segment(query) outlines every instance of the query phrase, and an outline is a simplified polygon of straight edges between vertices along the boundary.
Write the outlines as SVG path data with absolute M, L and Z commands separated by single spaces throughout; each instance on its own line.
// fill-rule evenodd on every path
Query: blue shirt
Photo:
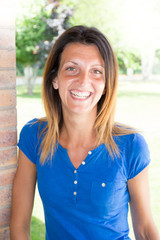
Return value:
M 120 150 L 120 158 L 111 158 L 105 144 L 100 145 L 96 149 L 89 151 L 87 157 L 76 170 L 69 158 L 67 151 L 58 142 L 57 148 L 51 161 L 47 161 L 44 165 L 40 165 L 40 152 L 39 150 L 42 139 L 39 134 L 46 125 L 45 121 L 40 126 L 39 122 L 33 124 L 36 120 L 36 118 L 25 125 L 21 131 L 18 146 L 29 159 L 32 163 L 36 164 L 37 172 L 37 179 L 39 192 L 43 203 L 46 229 L 46 240 L 123 240 L 121 239 L 129 240 L 128 212 L 129 194 L 127 186 L 127 181 L 135 176 L 139 173 L 149 164 L 150 160 L 148 147 L 143 137 L 137 133 L 114 138 Z

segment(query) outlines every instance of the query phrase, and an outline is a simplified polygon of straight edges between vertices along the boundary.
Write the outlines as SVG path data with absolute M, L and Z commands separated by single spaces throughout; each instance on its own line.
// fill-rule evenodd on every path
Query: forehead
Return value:
M 61 58 L 61 63 L 68 61 L 69 61 L 75 58 L 76 59 L 80 59 L 93 61 L 97 61 L 97 63 L 104 65 L 104 62 L 100 52 L 97 46 L 93 44 L 89 44 L 75 43 L 70 43 L 66 45 L 62 53 Z

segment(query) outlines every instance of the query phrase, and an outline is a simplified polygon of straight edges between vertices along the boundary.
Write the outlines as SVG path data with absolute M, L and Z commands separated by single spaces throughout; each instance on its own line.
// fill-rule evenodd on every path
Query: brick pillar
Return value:
M 15 64 L 16 66 L 15 57 L 15 23 L 14 0 L 1 0 L 0 7 L 0 240 L 9 240 L 9 224 L 11 201 L 11 196 L 12 184 L 16 169 L 16 139 L 17 135 L 16 130 L 16 71 Z

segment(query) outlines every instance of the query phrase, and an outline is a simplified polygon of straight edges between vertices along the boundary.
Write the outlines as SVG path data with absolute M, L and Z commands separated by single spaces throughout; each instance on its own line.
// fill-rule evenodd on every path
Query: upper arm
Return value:
M 128 180 L 128 188 L 130 196 L 130 204 L 132 219 L 136 239 L 153 239 L 155 240 L 159 239 L 157 231 L 152 218 L 151 208 L 150 199 L 149 180 L 148 179 L 148 168 L 150 167 L 146 167 L 144 170 L 131 180 Z
M 17 227 L 24 226 L 29 229 L 30 228 L 30 224 L 33 205 L 35 189 L 37 173 L 36 170 L 36 165 L 29 160 L 24 153 L 20 150 L 19 152 L 18 165 L 17 171 L 15 177 L 13 185 L 12 199 L 11 218 L 11 228 L 17 226 Z

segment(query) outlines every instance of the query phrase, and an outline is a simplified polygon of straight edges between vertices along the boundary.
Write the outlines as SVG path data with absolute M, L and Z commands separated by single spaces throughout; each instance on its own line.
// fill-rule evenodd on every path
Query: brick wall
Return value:
M 16 139 L 17 135 L 16 130 L 16 86 L 15 53 L 15 21 L 14 0 L 1 0 L 0 7 L 0 240 L 9 240 L 9 221 L 11 201 L 11 196 L 12 184 L 16 169 Z

